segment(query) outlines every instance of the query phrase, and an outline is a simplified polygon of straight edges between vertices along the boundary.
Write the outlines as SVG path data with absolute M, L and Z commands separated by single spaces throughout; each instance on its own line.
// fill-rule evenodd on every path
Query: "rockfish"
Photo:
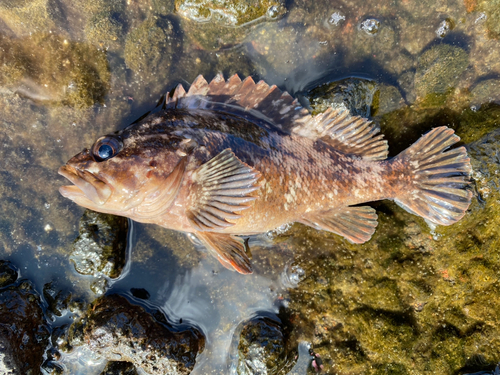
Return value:
M 333 232 L 354 243 L 363 243 L 370 239 L 377 225 L 377 215 L 373 208 L 359 204 L 376 200 L 391 199 L 410 212 L 438 225 L 450 225 L 462 218 L 470 204 L 471 192 L 466 189 L 471 171 L 470 161 L 464 147 L 447 150 L 460 139 L 451 128 L 441 127 L 433 129 L 396 157 L 388 159 L 388 146 L 376 125 L 366 119 L 350 115 L 347 110 L 330 108 L 323 113 L 313 116 L 288 94 L 262 81 L 256 83 L 249 77 L 242 81 L 236 75 L 225 81 L 221 74 L 208 83 L 201 75 L 194 81 L 188 92 L 180 85 L 158 105 L 157 110 L 122 130 L 99 138 L 90 149 L 83 150 L 59 169 L 59 173 L 75 185 L 60 187 L 61 194 L 88 209 L 127 217 L 139 222 L 157 224 L 164 227 L 194 234 L 225 267 L 245 274 L 252 272 L 245 236 L 270 231 L 287 223 L 299 222 L 317 229 Z

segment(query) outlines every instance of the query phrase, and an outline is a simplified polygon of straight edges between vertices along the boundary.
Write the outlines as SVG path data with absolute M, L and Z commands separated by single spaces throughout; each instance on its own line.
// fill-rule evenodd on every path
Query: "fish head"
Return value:
M 142 205 L 149 207 L 153 210 L 152 204 L 161 196 L 168 196 L 168 189 L 172 190 L 179 186 L 179 179 L 182 179 L 185 163 L 181 163 L 186 155 L 185 148 L 186 140 L 174 135 L 164 134 L 139 134 L 128 131 L 123 131 L 101 137 L 94 143 L 90 149 L 85 149 L 73 157 L 63 166 L 59 168 L 59 174 L 68 179 L 74 185 L 62 186 L 59 190 L 62 195 L 70 199 L 79 205 L 95 211 L 114 214 L 134 218 L 133 212 Z M 177 185 L 172 184 L 177 180 Z

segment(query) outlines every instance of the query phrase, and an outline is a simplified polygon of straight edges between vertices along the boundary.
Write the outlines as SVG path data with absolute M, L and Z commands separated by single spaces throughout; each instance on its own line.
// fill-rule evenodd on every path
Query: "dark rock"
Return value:
M 2 288 L 12 284 L 17 281 L 18 275 L 18 270 L 8 261 L 6 261 L 0 260 L 0 288 Z
M 377 83 L 371 80 L 351 77 L 322 85 L 310 91 L 307 96 L 314 113 L 324 112 L 329 107 L 337 108 L 345 106 L 353 115 L 358 115 L 364 117 L 369 117 L 372 112 L 372 107 L 377 89 Z
M 0 291 L 0 374 L 24 375 L 28 374 L 32 375 L 41 374 L 40 366 L 42 365 L 44 352 L 49 340 L 49 330 L 44 316 L 39 297 L 32 287 L 31 283 L 25 280 L 20 280 L 19 282 Z
M 276 321 L 266 317 L 257 317 L 243 323 L 238 345 L 238 357 L 237 372 L 239 375 L 260 374 L 270 374 L 286 373 L 285 368 L 290 371 L 289 364 L 289 359 L 287 355 L 286 343 L 286 339 L 283 326 Z
M 103 275 L 111 278 L 115 278 L 119 277 L 126 261 L 126 253 L 128 222 L 126 218 L 105 214 L 98 213 L 88 210 L 86 210 L 80 221 L 80 235 L 75 241 L 70 257 L 74 264 L 77 272 L 84 275 L 91 275 L 96 276 L 99 280 Z
M 123 362 L 118 361 L 114 362 L 109 362 L 106 367 L 101 373 L 100 375 L 138 375 L 137 371 L 132 363 L 128 362 Z
M 45 284 L 43 290 L 43 295 L 48 305 L 48 313 L 57 316 L 61 317 L 65 313 L 68 308 L 68 304 L 71 299 L 71 295 L 68 291 L 64 290 L 59 286 L 57 282 L 53 281 Z
M 160 323 L 142 307 L 131 303 L 124 297 L 116 295 L 102 297 L 96 300 L 89 309 L 85 318 L 73 324 L 68 335 L 70 346 L 85 346 L 95 354 L 111 361 L 119 360 L 133 363 L 137 368 L 141 368 L 149 374 L 189 374 L 195 365 L 196 357 L 204 348 L 204 337 L 197 329 L 193 328 L 178 332 L 169 325 Z

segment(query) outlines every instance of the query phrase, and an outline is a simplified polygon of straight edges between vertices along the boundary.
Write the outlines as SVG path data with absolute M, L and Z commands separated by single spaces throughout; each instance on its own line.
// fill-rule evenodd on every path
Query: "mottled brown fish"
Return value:
M 121 131 L 99 138 L 92 147 L 73 157 L 58 171 L 75 185 L 60 187 L 62 195 L 89 209 L 128 217 L 139 222 L 152 223 L 168 228 L 193 233 L 214 254 L 225 267 L 244 273 L 252 273 L 246 242 L 240 236 L 266 232 L 287 223 L 296 222 L 338 234 L 356 244 L 370 240 L 377 224 L 377 216 L 374 209 L 368 206 L 353 206 L 369 201 L 392 199 L 408 211 L 439 225 L 450 225 L 462 218 L 470 203 L 472 193 L 466 189 L 471 171 L 470 162 L 464 147 L 447 150 L 460 139 L 448 127 L 438 127 L 421 137 L 417 142 L 394 158 L 387 159 L 388 146 L 376 125 L 363 118 L 352 116 L 345 110 L 330 109 L 313 117 L 288 94 L 262 81 L 256 84 L 250 77 L 242 81 L 235 75 L 226 81 L 219 74 L 208 84 L 202 76 L 196 78 L 187 94 L 180 84 L 172 96 L 167 96 L 160 109 Z

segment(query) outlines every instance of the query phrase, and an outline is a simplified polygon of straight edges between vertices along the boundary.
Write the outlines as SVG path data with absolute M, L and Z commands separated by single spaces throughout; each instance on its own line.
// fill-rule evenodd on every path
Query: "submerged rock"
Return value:
M 460 79 L 460 75 L 464 72 L 468 65 L 468 56 L 467 52 L 460 48 L 446 44 L 439 44 L 422 53 L 418 60 L 417 70 L 415 77 L 415 85 L 416 95 L 421 99 L 425 100 L 428 95 L 441 95 L 445 94 L 454 88 Z
M 0 373 L 12 375 L 41 374 L 40 367 L 43 361 L 43 355 L 49 341 L 49 329 L 42 308 L 40 298 L 29 281 L 25 280 L 20 281 L 0 290 Z
M 159 73 L 166 74 L 172 62 L 174 51 L 174 27 L 170 21 L 162 18 L 152 17 L 141 24 L 127 35 L 124 52 L 125 57 L 125 61 L 128 67 L 141 76 L 145 77 L 149 77 Z
M 370 117 L 373 111 L 372 106 L 376 95 L 378 91 L 378 86 L 375 81 L 361 78 L 350 77 L 342 80 L 336 81 L 322 85 L 310 91 L 307 96 L 314 113 L 319 113 L 323 112 L 329 107 L 337 108 L 344 107 L 348 109 L 352 114 L 364 117 Z
M 189 374 L 193 369 L 197 356 L 204 348 L 204 336 L 195 327 L 178 332 L 166 323 L 161 323 L 142 307 L 131 303 L 124 297 L 116 295 L 100 297 L 92 305 L 83 319 L 73 324 L 70 330 L 70 346 L 84 346 L 98 356 L 111 361 L 123 361 L 130 362 L 150 375 L 161 374 Z M 163 315 L 161 321 L 166 321 Z
M 238 349 L 238 354 L 237 375 L 268 375 L 286 373 L 286 369 L 290 370 L 290 358 L 287 357 L 286 346 L 286 339 L 283 326 L 276 321 L 265 317 L 257 317 L 242 323 L 241 333 L 239 338 Z
M 23 35 L 30 34 L 34 32 L 47 32 L 55 25 L 54 21 L 59 15 L 59 10 L 56 2 L 48 0 L 2 0 L 0 3 L 0 20 L 3 20 L 18 36 Z
M 106 277 L 113 279 L 119 277 L 125 265 L 128 227 L 128 222 L 126 218 L 107 214 L 97 213 L 93 211 L 86 210 L 80 221 L 80 235 L 75 241 L 70 257 L 75 266 L 75 270 L 82 275 L 92 275 L 98 279 L 94 283 L 94 291 L 102 295 L 105 291 Z
M 56 103 L 80 108 L 103 102 L 109 88 L 110 74 L 106 54 L 89 45 L 68 40 L 55 34 L 35 34 L 22 39 L 12 39 L 0 33 L 0 88 L 29 98 L 36 101 Z

